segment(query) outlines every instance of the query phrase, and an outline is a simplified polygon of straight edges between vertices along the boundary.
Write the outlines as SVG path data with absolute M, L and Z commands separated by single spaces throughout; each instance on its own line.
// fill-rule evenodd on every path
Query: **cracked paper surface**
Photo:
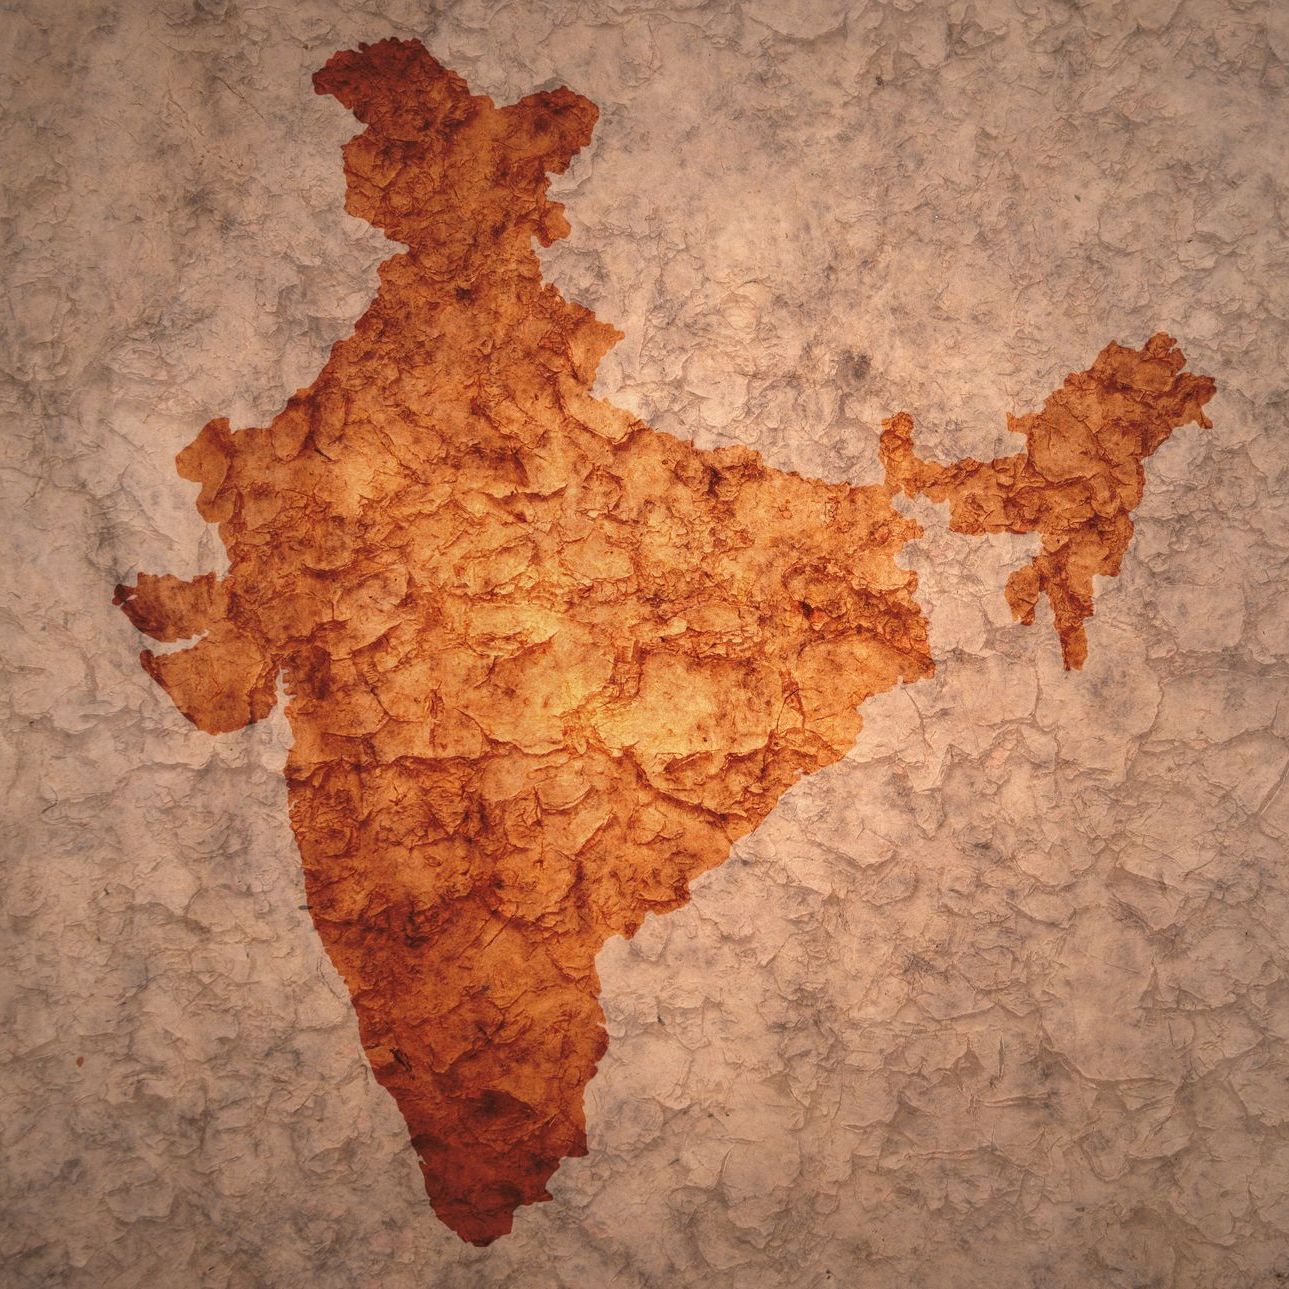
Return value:
M 1140 11 L 739 6 L 565 16 L 537 7 L 357 18 L 330 7 L 244 10 L 180 5 L 23 14 L 17 99 L 28 146 L 13 154 L 22 205 L 13 423 L 14 577 L 24 606 L 7 631 L 17 747 L 7 909 L 6 1268 L 19 1283 L 1213 1284 L 1274 1283 L 1283 1269 L 1278 908 L 1283 904 L 1283 453 L 1274 388 L 1283 367 L 1264 105 L 1277 82 L 1279 38 L 1261 8 Z M 239 579 L 189 517 L 169 461 L 204 419 L 265 426 L 368 304 L 389 245 L 337 224 L 336 150 L 353 123 L 319 116 L 306 77 L 332 50 L 390 34 L 416 35 L 501 103 L 566 81 L 602 108 L 596 140 L 560 183 L 576 233 L 544 254 L 544 277 L 625 329 L 595 391 L 677 439 L 757 448 L 769 496 L 788 471 L 880 492 L 876 422 L 901 405 L 915 413 L 918 459 L 1005 462 L 1017 440 L 986 428 L 1042 399 L 1105 343 L 1167 329 L 1221 385 L 1210 433 L 1180 432 L 1093 500 L 1112 549 L 1126 509 L 1136 527 L 1113 581 L 1097 580 L 1086 667 L 1064 673 L 1045 596 L 1033 632 L 1013 628 L 1007 580 L 1044 552 L 1003 514 L 967 509 L 980 538 L 928 500 L 896 503 L 926 530 L 897 555 L 916 570 L 938 674 L 869 699 L 854 752 L 799 782 L 679 910 L 607 943 L 594 964 L 611 1042 L 586 1095 L 589 1153 L 551 1178 L 556 1203 L 519 1209 L 513 1235 L 472 1251 L 429 1215 L 402 1120 L 366 1068 L 350 1003 L 313 934 L 280 787 L 285 736 L 276 711 L 245 733 L 210 739 L 161 711 L 147 678 L 128 674 L 133 632 L 101 602 L 104 584 L 148 586 L 163 635 L 241 612 L 221 590 Z M 214 641 L 251 681 L 215 721 L 234 722 L 274 698 L 243 639 Z M 380 611 L 379 599 L 345 606 L 345 625 Z M 905 460 L 933 498 L 939 469 Z M 135 564 L 182 575 L 148 582 Z
M 595 960 L 606 941 L 688 901 L 690 881 L 722 861 L 801 776 L 835 762 L 853 746 L 867 698 L 933 673 L 914 576 L 893 558 L 920 529 L 892 509 L 893 487 L 947 502 L 957 531 L 1043 532 L 1043 554 L 1008 581 L 1008 601 L 1028 624 L 1041 590 L 1052 600 L 1067 667 L 1084 664 L 1093 574 L 1117 574 L 1142 492 L 1141 462 L 1212 398 L 1213 380 L 1182 373 L 1183 356 L 1160 334 L 1140 352 L 1113 345 L 1014 430 L 1027 436 L 1025 454 L 942 469 L 914 457 L 908 414 L 890 420 L 881 442 L 889 483 L 855 489 L 770 470 L 747 448 L 703 452 L 589 396 L 596 367 L 618 334 L 543 283 L 532 239 L 548 245 L 569 230 L 546 185 L 590 139 L 596 107 L 563 86 L 498 109 L 415 42 L 389 40 L 336 54 L 313 79 L 368 126 L 344 147 L 349 208 L 410 248 L 382 264 L 379 295 L 318 376 L 266 428 L 237 431 L 216 419 L 177 458 L 231 559 L 227 578 L 143 577 L 116 595 L 134 624 L 162 642 L 200 636 L 190 648 L 142 655 L 144 667 L 199 729 L 223 734 L 268 716 L 282 672 L 293 739 L 285 774 L 312 918 L 353 999 L 366 1054 L 406 1120 L 436 1214 L 463 1238 L 483 1246 L 510 1230 L 515 1207 L 550 1197 L 544 1185 L 564 1157 L 586 1154 L 583 1093 L 606 1047 Z

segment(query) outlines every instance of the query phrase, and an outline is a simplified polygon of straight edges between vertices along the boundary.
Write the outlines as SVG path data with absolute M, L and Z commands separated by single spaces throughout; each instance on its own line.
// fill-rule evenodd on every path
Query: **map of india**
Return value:
M 621 334 L 543 281 L 533 238 L 546 247 L 571 229 L 547 185 L 591 139 L 598 109 L 569 89 L 538 92 L 500 109 L 413 41 L 387 41 L 334 55 L 313 80 L 366 126 L 343 150 L 349 209 L 407 247 L 382 263 L 377 296 L 316 377 L 263 428 L 210 421 L 177 460 L 228 552 L 226 576 L 141 575 L 116 598 L 141 632 L 176 649 L 142 652 L 143 666 L 195 726 L 216 735 L 267 717 L 282 686 L 293 741 L 284 774 L 313 923 L 352 1000 L 366 1056 L 405 1119 L 435 1213 L 465 1240 L 483 1245 L 510 1231 L 515 1208 L 541 1200 L 562 1159 L 587 1152 L 583 1093 L 606 1047 L 595 957 L 611 936 L 633 936 L 647 914 L 673 911 L 800 778 L 841 759 L 856 743 L 865 699 L 933 674 L 926 619 L 900 550 L 921 531 L 893 502 L 916 494 L 947 505 L 956 532 L 1040 534 L 1040 550 L 1006 585 L 1014 615 L 1029 624 L 1046 598 L 1067 669 L 1084 663 L 1095 578 L 1118 573 L 1144 487 L 1142 464 L 1178 426 L 1200 424 L 1214 388 L 1161 333 L 1136 350 L 1112 343 L 1033 413 L 1010 420 L 1020 450 L 994 461 L 939 464 L 918 457 L 910 417 L 893 416 L 880 438 L 885 481 L 858 487 L 773 470 L 750 448 L 701 451 L 591 394 L 598 363 Z

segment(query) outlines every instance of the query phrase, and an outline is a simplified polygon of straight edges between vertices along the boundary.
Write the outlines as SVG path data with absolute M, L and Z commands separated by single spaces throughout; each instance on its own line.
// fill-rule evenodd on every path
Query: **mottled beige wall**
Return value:
M 1214 0 L 678 3 L 327 3 L 322 0 L 19 1 L 3 6 L 4 398 L 4 836 L 0 1066 L 0 1281 L 26 1286 L 747 1286 L 1260 1287 L 1289 1279 L 1289 798 L 1286 190 L 1289 5 Z M 1012 626 L 1001 587 L 1030 541 L 954 537 L 929 503 L 913 507 L 929 534 L 914 548 L 940 674 L 873 702 L 855 754 L 802 785 L 681 910 L 600 956 L 612 1045 L 589 1095 L 590 1154 L 556 1174 L 553 1203 L 519 1211 L 514 1233 L 484 1251 L 465 1246 L 432 1217 L 401 1119 L 364 1064 L 350 1007 L 310 927 L 284 807 L 282 718 L 215 740 L 192 729 L 136 665 L 137 635 L 110 603 L 112 584 L 144 567 L 191 573 L 218 566 L 215 545 L 171 459 L 211 415 L 251 424 L 276 410 L 365 306 L 388 243 L 343 213 L 339 145 L 355 127 L 307 78 L 336 47 L 407 34 L 501 100 L 563 80 L 602 106 L 597 141 L 559 184 L 574 234 L 544 256 L 550 277 L 628 334 L 603 371 L 600 388 L 665 431 L 759 447 L 774 464 L 832 478 L 875 478 L 877 420 L 907 407 L 928 447 L 953 455 L 1002 449 L 1006 410 L 1026 410 L 1112 338 L 1134 346 L 1162 327 L 1219 383 L 1211 433 L 1183 429 L 1147 464 L 1148 490 L 1122 577 L 1101 587 L 1086 671 L 1064 674 L 1051 624 Z

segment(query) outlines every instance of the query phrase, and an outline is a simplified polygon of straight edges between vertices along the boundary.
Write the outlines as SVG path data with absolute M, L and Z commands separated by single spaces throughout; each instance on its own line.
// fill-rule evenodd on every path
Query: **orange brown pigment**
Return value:
M 590 139 L 597 108 L 565 88 L 497 108 L 413 42 L 388 41 L 335 55 L 314 79 L 368 127 L 344 148 L 349 209 L 409 246 L 382 264 L 378 296 L 317 377 L 267 427 L 238 430 L 212 420 L 177 460 L 228 550 L 229 574 L 190 581 L 144 575 L 116 595 L 132 622 L 157 640 L 198 642 L 141 659 L 186 717 L 210 733 L 235 730 L 269 713 L 283 677 L 293 741 L 285 772 L 313 921 L 351 995 L 370 1065 L 405 1117 L 436 1214 L 464 1239 L 483 1245 L 510 1230 L 515 1207 L 548 1198 L 546 1183 L 563 1158 L 586 1153 L 583 1092 L 606 1045 L 595 956 L 611 935 L 632 936 L 646 915 L 683 906 L 693 878 L 720 863 L 800 777 L 840 759 L 855 743 L 866 698 L 933 672 L 914 576 L 895 561 L 918 527 L 891 506 L 897 489 L 947 500 L 962 531 L 1042 531 L 1045 552 L 1008 593 L 1028 620 L 1039 588 L 1052 598 L 1069 665 L 1081 663 L 1092 573 L 1116 571 L 1141 493 L 1140 460 L 1200 409 L 1213 383 L 1178 374 L 1183 358 L 1158 336 L 1140 353 L 1113 346 L 1020 428 L 1029 438 L 1024 456 L 941 469 L 912 457 L 907 418 L 895 418 L 882 441 L 893 482 L 857 488 L 770 470 L 751 449 L 699 451 L 591 395 L 597 364 L 620 334 L 543 282 L 532 239 L 547 245 L 570 229 L 546 185 Z
M 950 528 L 966 534 L 1041 532 L 1041 552 L 1009 578 L 1005 594 L 1016 618 L 1032 625 L 1040 594 L 1049 598 L 1067 669 L 1081 667 L 1088 656 L 1084 621 L 1093 614 L 1093 576 L 1116 576 L 1134 529 L 1131 514 L 1143 497 L 1143 462 L 1180 426 L 1192 422 L 1211 428 L 1201 409 L 1216 391 L 1213 379 L 1184 372 L 1184 358 L 1169 336 L 1157 333 L 1140 352 L 1110 343 L 1087 372 L 1072 374 L 1037 414 L 1008 418 L 1008 429 L 1026 437 L 1026 451 L 984 463 L 968 459 L 946 467 L 918 459 L 912 449 L 912 419 L 904 412 L 886 421 L 880 447 L 887 480 L 908 495 L 921 494 L 950 505 Z

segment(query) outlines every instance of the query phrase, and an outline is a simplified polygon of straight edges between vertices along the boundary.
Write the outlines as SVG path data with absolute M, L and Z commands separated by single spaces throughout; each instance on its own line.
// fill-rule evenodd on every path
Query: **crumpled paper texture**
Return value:
M 1286 849 L 1285 350 L 1279 120 L 1289 36 L 1270 5 L 686 6 L 385 6 L 379 16 L 322 5 L 245 8 L 206 3 L 14 9 L 5 158 L 10 303 L 6 337 L 7 675 L 3 1228 L 4 1276 L 17 1284 L 790 1284 L 1249 1285 L 1289 1275 L 1283 960 Z M 879 421 L 906 406 L 936 460 L 1010 452 L 1004 413 L 1028 411 L 1112 337 L 1134 345 L 1162 327 L 1219 383 L 1211 432 L 1181 429 L 1154 455 L 1119 579 L 1099 582 L 1086 669 L 1066 674 L 1048 628 L 1016 627 L 1002 589 L 1037 539 L 954 535 L 940 506 L 907 503 L 927 534 L 905 553 L 929 616 L 937 677 L 871 700 L 854 753 L 799 785 L 680 909 L 598 956 L 611 1044 L 588 1093 L 588 1157 L 566 1162 L 551 1183 L 557 1202 L 521 1210 L 512 1236 L 469 1250 L 432 1220 L 400 1117 L 365 1065 L 350 1005 L 310 926 L 281 784 L 286 738 L 279 717 L 216 741 L 190 728 L 135 667 L 136 635 L 103 592 L 151 567 L 190 577 L 224 565 L 171 461 L 212 415 L 257 425 L 312 375 L 370 298 L 388 243 L 345 215 L 337 152 L 352 123 L 312 97 L 307 76 L 332 49 L 388 35 L 417 36 L 501 103 L 564 82 L 601 106 L 597 138 L 556 187 L 574 231 L 543 255 L 545 275 L 627 334 L 602 368 L 597 390 L 659 428 L 708 447 L 745 442 L 778 467 L 851 483 L 876 480 Z

